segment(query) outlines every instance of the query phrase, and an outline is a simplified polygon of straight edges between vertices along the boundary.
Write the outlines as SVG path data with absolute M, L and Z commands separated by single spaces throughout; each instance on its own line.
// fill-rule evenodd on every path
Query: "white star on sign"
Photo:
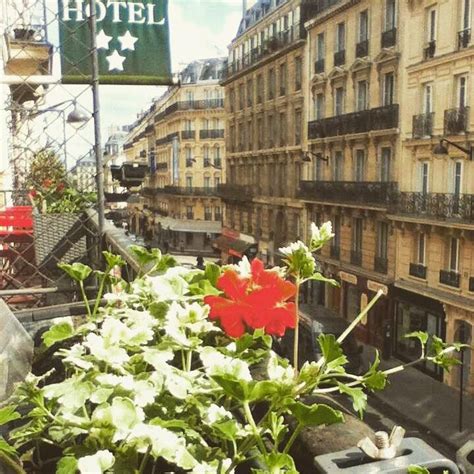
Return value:
M 117 38 L 121 42 L 121 47 L 122 51 L 125 50 L 130 50 L 134 51 L 135 49 L 134 45 L 138 38 L 131 35 L 129 31 L 128 30 L 125 34 Z
M 125 57 L 120 55 L 117 50 L 114 50 L 112 54 L 111 55 L 106 57 L 107 62 L 108 60 L 109 71 L 114 70 L 123 71 L 123 63 L 126 58 Z
M 101 30 L 99 34 L 98 34 L 96 38 L 97 44 L 97 49 L 108 49 L 109 47 L 109 42 L 111 41 L 112 37 L 105 34 L 104 30 Z

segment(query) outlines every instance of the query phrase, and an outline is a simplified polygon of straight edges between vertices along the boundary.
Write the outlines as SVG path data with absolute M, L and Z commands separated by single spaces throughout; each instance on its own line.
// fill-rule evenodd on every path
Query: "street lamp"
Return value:
M 447 145 L 451 145 L 468 155 L 471 162 L 474 158 L 474 148 L 471 146 L 468 148 L 463 147 L 445 138 L 441 138 L 439 143 L 433 148 L 433 154 L 440 156 L 448 155 L 448 149 Z
M 313 157 L 318 160 L 319 160 L 323 161 L 327 163 L 329 162 L 329 158 L 328 156 L 324 157 L 322 153 L 314 153 L 314 152 L 307 150 L 309 151 L 303 152 L 301 159 L 304 162 L 311 162 Z

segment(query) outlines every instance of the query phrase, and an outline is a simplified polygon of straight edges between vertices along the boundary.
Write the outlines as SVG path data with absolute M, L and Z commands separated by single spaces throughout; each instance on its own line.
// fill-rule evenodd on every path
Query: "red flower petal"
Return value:
M 233 270 L 227 270 L 219 279 L 217 283 L 217 287 L 221 290 L 228 296 L 233 299 L 241 299 L 246 295 L 246 291 L 248 286 L 248 279 L 243 279 Z

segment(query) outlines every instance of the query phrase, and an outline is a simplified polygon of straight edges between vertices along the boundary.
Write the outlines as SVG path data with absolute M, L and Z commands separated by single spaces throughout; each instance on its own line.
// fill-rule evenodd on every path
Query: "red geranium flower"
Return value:
M 63 183 L 59 183 L 56 188 L 56 192 L 62 192 L 65 188 L 65 184 Z
M 263 328 L 267 334 L 283 337 L 286 328 L 295 328 L 296 312 L 295 304 L 289 301 L 296 293 L 295 285 L 281 278 L 276 272 L 265 270 L 262 260 L 254 259 L 251 264 L 251 276 L 247 278 L 241 276 L 234 270 L 226 270 L 217 283 L 217 287 L 224 292 L 224 296 L 206 296 L 203 301 L 210 306 L 209 319 L 219 320 L 225 332 L 232 337 L 241 337 L 245 331 L 246 326 L 254 329 Z
M 47 178 L 48 179 L 44 179 L 42 185 L 43 187 L 48 188 L 52 185 L 52 180 Z

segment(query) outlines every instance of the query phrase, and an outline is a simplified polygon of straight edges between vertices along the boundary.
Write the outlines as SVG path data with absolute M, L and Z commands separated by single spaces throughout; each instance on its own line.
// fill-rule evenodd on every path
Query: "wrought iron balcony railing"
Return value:
M 388 48 L 393 46 L 396 44 L 397 36 L 397 28 L 393 28 L 391 29 L 383 32 L 381 38 L 381 44 L 382 48 Z
M 211 160 L 208 158 L 204 158 L 203 162 L 203 166 L 206 167 L 210 167 L 211 165 Z
M 308 123 L 308 139 L 316 139 L 358 133 L 364 133 L 373 130 L 379 130 L 397 128 L 399 120 L 399 108 L 397 104 L 366 110 L 312 121 Z
M 418 278 L 425 279 L 426 279 L 427 267 L 421 264 L 414 263 L 410 263 L 409 268 L 409 274 Z
M 456 108 L 445 110 L 444 115 L 444 135 L 451 135 L 463 133 L 467 131 L 469 118 L 469 107 L 464 107 L 460 108 Z
M 154 197 L 157 193 L 155 188 L 149 187 L 145 187 L 140 190 L 140 194 L 145 197 Z
M 351 254 L 350 259 L 351 264 L 359 266 L 363 265 L 362 264 L 362 252 L 358 250 L 351 250 Z
M 460 49 L 467 48 L 469 45 L 471 37 L 471 29 L 470 28 L 466 29 L 465 29 L 458 32 L 458 48 Z
M 194 139 L 196 134 L 195 130 L 184 130 L 186 131 L 181 131 L 181 138 L 182 140 L 187 139 Z
M 212 129 L 208 130 L 200 130 L 200 139 L 215 139 L 224 138 L 224 129 Z
M 381 273 L 386 274 L 388 270 L 388 259 L 383 257 L 378 257 L 377 255 L 374 259 L 374 270 L 377 272 Z
M 430 41 L 424 49 L 424 59 L 426 60 L 434 57 L 436 50 L 436 41 L 434 40 L 432 41 Z
M 335 245 L 331 245 L 330 248 L 330 254 L 331 258 L 338 259 L 340 258 L 340 247 Z
M 241 185 L 226 183 L 222 184 L 219 184 L 217 188 L 217 193 L 222 199 L 227 200 L 244 201 L 248 201 L 252 199 L 254 195 L 254 187 L 249 185 Z
M 222 160 L 220 159 L 214 159 L 214 163 L 213 164 L 215 168 L 222 168 Z
M 343 50 L 341 50 L 334 53 L 334 66 L 340 66 L 345 64 L 345 49 Z
M 325 59 L 323 58 L 316 60 L 314 64 L 314 70 L 315 74 L 319 74 L 324 72 L 325 70 Z
M 217 188 L 205 187 L 192 187 L 188 186 L 184 187 L 176 186 L 166 186 L 160 190 L 166 194 L 183 195 L 202 196 L 213 196 L 217 194 Z
M 387 206 L 392 202 L 397 193 L 397 183 L 393 182 L 367 182 L 333 181 L 300 181 L 300 186 L 297 192 L 297 197 L 301 199 L 312 201 L 337 202 L 344 203 L 375 204 Z
M 458 220 L 470 222 L 474 221 L 474 194 L 458 194 L 432 193 L 410 192 L 401 192 L 394 201 L 394 205 L 398 214 L 416 215 L 417 216 L 433 218 L 443 220 Z
M 412 132 L 413 138 L 426 138 L 432 136 L 433 131 L 434 113 L 433 112 L 429 113 L 421 114 L 413 116 L 413 123 Z
M 360 58 L 368 56 L 369 52 L 369 40 L 365 40 L 358 43 L 357 42 L 356 49 L 356 58 Z
M 458 272 L 447 270 L 440 270 L 440 274 L 439 279 L 440 283 L 457 288 L 459 288 L 460 284 L 460 275 Z

